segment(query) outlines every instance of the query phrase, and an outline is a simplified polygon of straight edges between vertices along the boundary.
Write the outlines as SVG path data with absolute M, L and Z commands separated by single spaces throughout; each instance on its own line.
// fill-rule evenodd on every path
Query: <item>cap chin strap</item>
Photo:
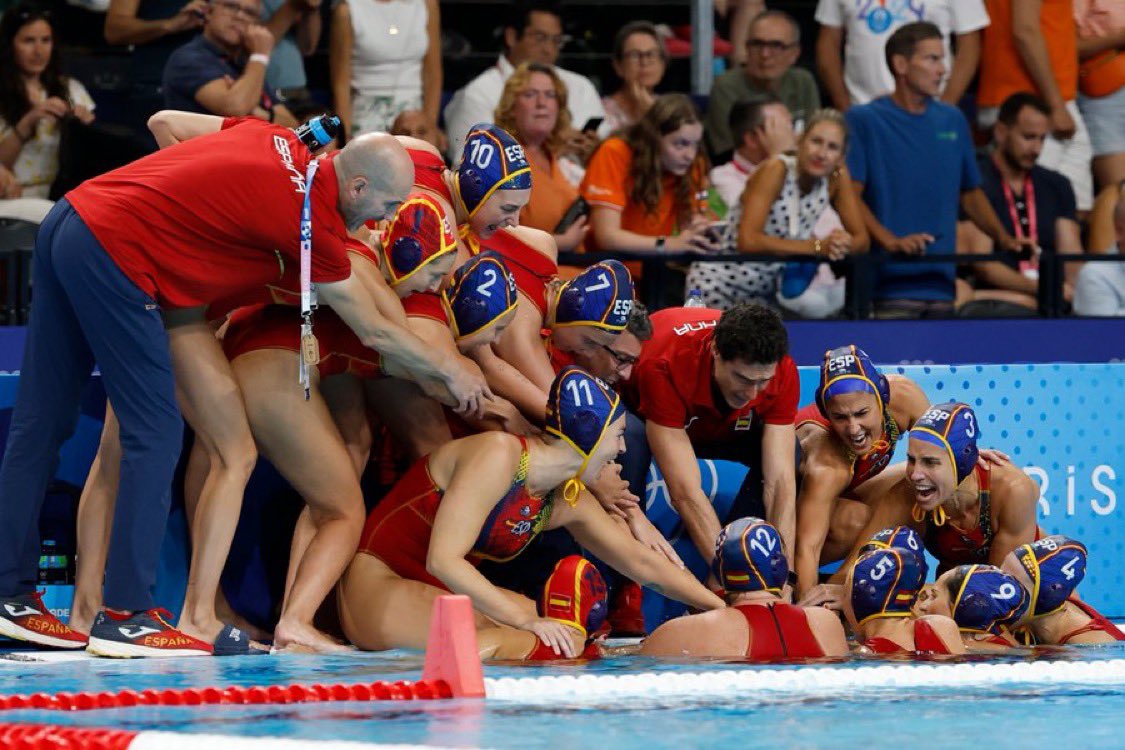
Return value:
M 588 488 L 581 478 L 587 466 L 593 451 L 592 450 L 590 455 L 585 455 L 581 464 L 575 476 L 567 480 L 563 487 L 562 495 L 564 500 L 572 507 L 576 507 L 580 494 Z M 596 443 L 594 449 L 598 448 Z
M 943 506 L 940 505 L 928 512 L 932 519 L 933 524 L 939 527 L 945 524 L 948 518 Z M 916 503 L 912 507 L 911 515 L 915 522 L 923 522 L 926 518 L 927 512 Z

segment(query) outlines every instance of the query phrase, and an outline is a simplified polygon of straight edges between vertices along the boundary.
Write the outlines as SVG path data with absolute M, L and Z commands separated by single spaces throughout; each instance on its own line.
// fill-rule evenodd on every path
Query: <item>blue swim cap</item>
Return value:
M 788 580 L 789 566 L 783 551 L 781 537 L 776 528 L 762 519 L 754 517 L 745 517 L 733 521 L 722 529 L 716 541 L 715 557 L 712 564 L 712 571 L 722 587 L 727 591 L 767 591 L 780 595 L 782 588 Z
M 905 617 L 911 616 L 911 609 L 925 580 L 925 563 L 911 550 L 898 547 L 890 547 L 883 549 L 874 549 L 863 554 L 856 561 L 852 570 L 851 604 L 857 621 L 860 625 L 874 618 Z
M 910 430 L 910 437 L 935 445 L 947 451 L 956 474 L 956 482 L 959 486 L 973 471 L 978 461 L 977 442 L 980 436 L 980 428 L 974 412 L 967 404 L 958 402 L 947 402 L 933 406 L 923 414 Z
M 470 218 L 498 189 L 532 189 L 531 168 L 520 143 L 508 133 L 494 124 L 481 123 L 474 126 L 468 134 L 457 170 L 455 182 L 457 196 Z
M 1000 634 L 1003 627 L 1010 627 L 1022 619 L 1029 607 L 1029 596 L 1021 584 L 1012 576 L 991 565 L 959 565 L 951 579 L 950 601 L 954 619 L 962 631 Z
M 557 374 L 549 391 L 545 427 L 546 432 L 562 439 L 572 446 L 584 459 L 575 479 L 568 482 L 564 490 L 564 498 L 573 505 L 577 502 L 577 494 L 584 486 L 580 479 L 591 456 L 601 441 L 608 427 L 626 412 L 618 394 L 606 384 L 576 365 L 568 365 Z
M 1037 617 L 1049 614 L 1063 607 L 1066 601 L 1084 578 L 1087 560 L 1087 549 L 1082 543 L 1062 535 L 1053 535 L 1016 548 L 1013 553 L 1028 574 L 1032 582 L 1029 608 L 1032 616 Z
M 515 281 L 501 257 L 493 251 L 485 251 L 471 258 L 454 272 L 450 283 L 441 293 L 441 299 L 448 312 L 455 340 L 460 340 L 484 329 L 498 321 L 518 304 L 518 297 Z
M 617 332 L 625 328 L 633 306 L 634 289 L 630 273 L 622 263 L 616 260 L 607 260 L 589 267 L 580 274 L 563 285 L 559 292 L 555 310 L 554 327 L 581 325 L 590 325 Z
M 921 567 L 923 581 L 928 576 L 928 564 L 925 558 L 925 552 L 923 538 L 914 529 L 908 526 L 897 526 L 884 529 L 876 533 L 861 549 L 861 553 L 878 549 L 899 548 L 910 552 L 917 557 Z
M 886 377 L 875 367 L 866 353 L 854 345 L 849 345 L 826 351 L 820 373 L 820 382 L 815 394 L 816 404 L 821 414 L 827 418 L 827 401 L 838 395 L 854 392 L 865 392 L 874 394 L 878 399 L 881 414 L 885 413 L 890 397 L 889 384 Z

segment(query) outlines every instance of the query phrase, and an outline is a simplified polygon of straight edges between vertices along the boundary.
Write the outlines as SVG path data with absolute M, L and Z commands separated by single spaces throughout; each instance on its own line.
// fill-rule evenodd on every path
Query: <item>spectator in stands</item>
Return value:
M 1080 58 L 1078 106 L 1088 128 L 1092 147 L 1094 180 L 1099 189 L 1114 186 L 1125 177 L 1125 53 L 1125 3 L 1113 0 L 1075 0 L 1078 29 L 1078 49 Z
M 447 133 L 450 140 L 450 159 L 454 160 L 460 157 L 465 139 L 471 127 L 477 123 L 490 121 L 500 97 L 504 83 L 518 65 L 524 62 L 535 62 L 554 66 L 567 39 L 563 32 L 562 19 L 555 3 L 545 0 L 516 0 L 509 7 L 504 27 L 504 51 L 494 65 L 456 92 L 444 111 Z M 575 128 L 580 128 L 592 118 L 605 118 L 605 113 L 597 89 L 589 79 L 573 72 L 555 67 L 568 92 L 568 108 Z M 584 162 L 596 144 L 596 138 L 584 135 L 576 130 L 569 135 L 567 151 L 579 153 Z
M 20 3 L 9 8 L 0 20 L 0 166 L 11 172 L 19 186 L 8 185 L 7 196 L 13 198 L 47 198 L 51 185 L 59 171 L 60 120 L 72 116 L 84 123 L 93 122 L 95 104 L 83 85 L 75 79 L 62 75 L 59 50 L 55 44 L 51 15 L 30 4 Z
M 1074 310 L 1077 315 L 1125 317 L 1125 261 L 1119 263 L 1115 262 L 1092 262 L 1085 264 L 1079 273 L 1074 295 Z M 1125 180 L 1116 189 L 1116 203 L 1113 214 L 1113 222 L 1116 235 L 1116 247 L 1109 249 L 1110 253 L 1118 255 L 1125 253 Z
M 958 103 L 976 74 L 980 59 L 982 30 L 990 22 L 982 0 L 929 0 L 925 3 L 892 5 L 855 2 L 851 0 L 818 0 L 815 19 L 820 25 L 816 48 L 817 72 L 835 107 L 841 111 L 889 93 L 894 89 L 894 81 L 883 62 L 883 49 L 887 39 L 897 29 L 909 22 L 928 21 L 938 26 L 944 39 L 955 36 L 955 54 L 951 56 L 947 47 L 945 64 L 949 74 L 941 94 L 941 101 L 954 105 Z
M 730 162 L 712 169 L 710 175 L 711 181 L 727 211 L 722 217 L 723 225 L 721 251 L 736 252 L 737 231 L 742 211 L 742 198 L 745 187 L 758 166 L 771 158 L 797 151 L 797 140 L 788 108 L 773 94 L 765 93 L 737 103 L 731 109 L 729 124 L 737 145 Z M 734 263 L 693 263 L 688 273 L 686 289 L 700 289 L 705 305 L 722 310 L 733 304 L 724 290 L 728 282 L 741 277 L 744 270 L 765 268 Z M 823 239 L 842 226 L 835 210 L 830 205 L 820 214 L 812 234 Z M 843 282 L 826 268 L 814 278 L 813 287 L 842 287 Z
M 1038 308 L 1038 270 L 1040 254 L 1080 253 L 1082 249 L 1073 191 L 1065 176 L 1036 164 L 1048 134 L 1050 107 L 1036 94 L 1021 92 L 1008 97 L 1001 106 L 994 132 L 995 149 L 992 155 L 978 160 L 982 189 L 1005 229 L 1019 238 L 1029 240 L 1019 254 L 1003 252 L 1003 260 L 978 263 L 971 268 L 976 281 L 972 300 L 959 307 L 959 315 L 970 317 L 1032 316 Z M 958 252 L 993 254 L 993 241 L 971 222 L 963 221 L 958 226 Z M 1067 263 L 1064 298 L 1070 302 L 1080 263 Z
M 321 0 L 262 0 L 262 13 L 261 20 L 274 37 L 275 43 L 266 75 L 266 84 L 278 91 L 291 110 L 297 103 L 311 100 L 303 58 L 311 55 L 316 51 L 322 33 Z
M 750 180 L 742 196 L 743 212 L 738 228 L 738 250 L 745 253 L 810 254 L 831 261 L 838 261 L 852 253 L 866 252 L 869 242 L 858 199 L 851 187 L 850 176 L 843 162 L 847 138 L 847 129 L 842 114 L 828 108 L 813 115 L 798 142 L 797 156 L 782 155 L 763 164 Z M 843 284 L 810 288 L 820 262 L 786 263 L 744 265 L 726 278 L 727 306 L 737 301 L 757 301 L 772 307 L 778 304 L 804 317 L 823 318 L 839 312 L 844 302 Z M 814 233 L 829 207 L 835 209 L 837 225 L 823 239 Z
M 554 234 L 555 229 L 572 204 L 578 199 L 578 186 L 584 172 L 582 167 L 560 153 L 570 127 L 570 116 L 567 110 L 567 89 L 553 67 L 539 63 L 522 63 L 506 81 L 495 115 L 495 123 L 518 140 L 531 167 L 532 183 L 535 187 L 530 200 L 520 211 L 520 224 L 552 233 L 559 251 L 568 252 L 577 249 L 586 235 L 586 216 L 581 216 L 560 234 Z
M 165 106 L 170 109 L 227 116 L 255 116 L 290 128 L 298 122 L 281 101 L 276 91 L 265 84 L 265 76 L 275 39 L 267 28 L 256 23 L 260 16 L 260 0 L 212 0 L 201 34 L 175 51 L 169 58 L 164 71 Z
M 601 99 L 606 113 L 603 131 L 612 133 L 635 123 L 651 106 L 655 99 L 655 89 L 660 83 L 665 73 L 667 64 L 667 53 L 654 25 L 647 21 L 634 21 L 623 26 L 618 32 L 614 42 L 613 67 L 622 84 L 618 91 Z
M 400 112 L 391 125 L 390 132 L 393 135 L 410 136 L 430 143 L 443 154 L 448 143 L 445 135 L 435 123 L 420 110 L 413 110 L 409 109 Z
M 770 10 L 759 15 L 751 26 L 747 44 L 748 56 L 745 68 L 727 71 L 716 79 L 711 90 L 706 125 L 708 142 L 712 154 L 718 157 L 730 151 L 736 146 L 728 126 L 729 112 L 734 103 L 757 93 L 770 92 L 775 94 L 786 104 L 793 116 L 798 132 L 802 129 L 804 121 L 820 108 L 820 99 L 815 79 L 808 71 L 794 66 L 800 54 L 800 29 L 795 19 L 784 11 Z
M 705 232 L 711 222 L 706 203 L 707 198 L 706 159 L 699 150 L 704 128 L 692 101 L 681 93 L 660 96 L 640 120 L 621 134 L 605 140 L 591 158 L 579 191 L 590 205 L 590 244 L 601 250 L 650 252 L 657 251 L 684 252 L 713 249 L 714 245 Z
M 893 94 L 850 109 L 845 115 L 851 137 L 846 165 L 865 204 L 864 218 L 876 252 L 911 255 L 954 252 L 958 203 L 970 219 L 1004 250 L 1016 250 L 1023 245 L 1004 230 L 979 186 L 980 179 L 968 126 L 959 110 L 936 99 L 945 72 L 943 38 L 938 27 L 926 21 L 903 26 L 888 39 L 884 57 L 896 80 Z M 954 265 L 946 263 L 887 263 L 879 266 L 874 293 L 876 316 L 901 318 L 943 316 L 953 313 Z
M 111 45 L 131 47 L 129 73 L 129 109 L 124 118 L 124 123 L 155 151 L 156 146 L 147 128 L 147 119 L 159 109 L 163 108 L 162 78 L 166 63 L 172 52 L 192 39 L 193 33 L 203 26 L 208 6 L 208 0 L 110 0 L 104 27 L 105 40 Z
M 1078 52 L 1073 0 L 986 0 L 991 23 L 984 31 L 978 98 L 978 121 L 981 127 L 991 127 L 997 119 L 1000 104 L 1012 93 L 1030 91 L 1042 97 L 1050 107 L 1050 135 L 1038 160 L 1041 166 L 1059 171 L 1066 176 L 1074 190 L 1078 211 L 1085 212 L 1091 208 L 1093 200 L 1091 169 L 1092 148 L 1089 135 L 1076 102 L 1078 82 Z
M 437 128 L 443 82 L 441 58 L 440 11 L 437 0 L 340 0 L 333 7 L 329 55 L 333 102 L 348 135 L 389 130 L 397 115 L 406 109 L 420 109 Z

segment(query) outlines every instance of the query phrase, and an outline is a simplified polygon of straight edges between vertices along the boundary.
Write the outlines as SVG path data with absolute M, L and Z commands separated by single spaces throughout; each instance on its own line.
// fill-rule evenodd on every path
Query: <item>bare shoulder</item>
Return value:
M 833 611 L 825 607 L 819 606 L 807 606 L 802 608 L 810 625 L 819 628 L 838 630 L 842 632 L 843 628 L 838 615 Z
M 919 620 L 927 623 L 935 633 L 947 642 L 957 642 L 961 640 L 961 634 L 956 622 L 951 617 L 940 615 L 926 615 L 918 618 Z
M 841 492 L 848 484 L 851 477 L 851 466 L 840 445 L 831 432 L 809 425 L 801 440 L 801 448 L 804 455 L 802 465 L 802 481 L 812 481 L 818 486 L 839 486 Z
M 929 400 L 922 388 L 912 379 L 902 375 L 892 374 L 887 376 L 890 392 L 890 402 L 892 414 L 900 428 L 904 430 L 910 429 L 913 425 L 929 407 Z
M 1024 505 L 1033 505 L 1038 500 L 1039 492 L 1039 485 L 1018 466 L 1008 462 L 991 467 L 992 494 L 1006 502 L 1014 502 L 1016 507 Z
M 447 489 L 456 474 L 459 480 L 466 477 L 479 479 L 486 482 L 500 475 L 509 477 L 518 465 L 522 450 L 518 436 L 498 431 L 489 431 L 446 443 L 435 451 L 430 458 L 430 472 L 433 479 L 440 487 Z
M 724 634 L 731 630 L 731 609 L 720 609 L 700 614 L 678 617 L 664 623 L 645 639 L 640 650 L 641 655 L 675 657 L 692 657 L 734 655 L 739 649 L 730 647 Z M 739 638 L 744 642 L 745 634 L 739 634 Z
M 552 235 L 544 231 L 526 226 L 519 226 L 500 230 L 506 232 L 530 247 L 536 250 L 551 260 L 557 262 L 558 253 L 556 244 Z

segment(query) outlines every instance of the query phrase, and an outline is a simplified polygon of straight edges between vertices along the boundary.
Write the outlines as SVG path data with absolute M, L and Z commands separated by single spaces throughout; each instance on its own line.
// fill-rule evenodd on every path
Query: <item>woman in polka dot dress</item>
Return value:
M 799 140 L 797 155 L 782 155 L 762 165 L 749 180 L 742 196 L 742 214 L 738 229 L 737 250 L 744 253 L 816 255 L 827 260 L 838 260 L 851 253 L 867 251 L 869 238 L 863 223 L 858 200 L 851 188 L 850 177 L 843 162 L 847 133 L 843 117 L 834 110 L 826 109 L 814 114 Z M 777 309 L 780 300 L 779 285 L 788 263 L 695 263 L 689 275 L 688 288 L 699 288 L 708 307 L 726 309 L 739 302 L 755 302 Z M 830 287 L 834 293 L 814 304 L 784 306 L 807 316 L 824 316 L 843 305 L 842 288 Z M 824 238 L 813 237 L 813 228 L 830 203 L 840 215 L 843 225 Z M 816 271 L 816 264 L 800 264 L 810 266 L 806 282 L 798 285 L 797 296 L 804 293 Z M 821 288 L 814 286 L 813 295 Z

